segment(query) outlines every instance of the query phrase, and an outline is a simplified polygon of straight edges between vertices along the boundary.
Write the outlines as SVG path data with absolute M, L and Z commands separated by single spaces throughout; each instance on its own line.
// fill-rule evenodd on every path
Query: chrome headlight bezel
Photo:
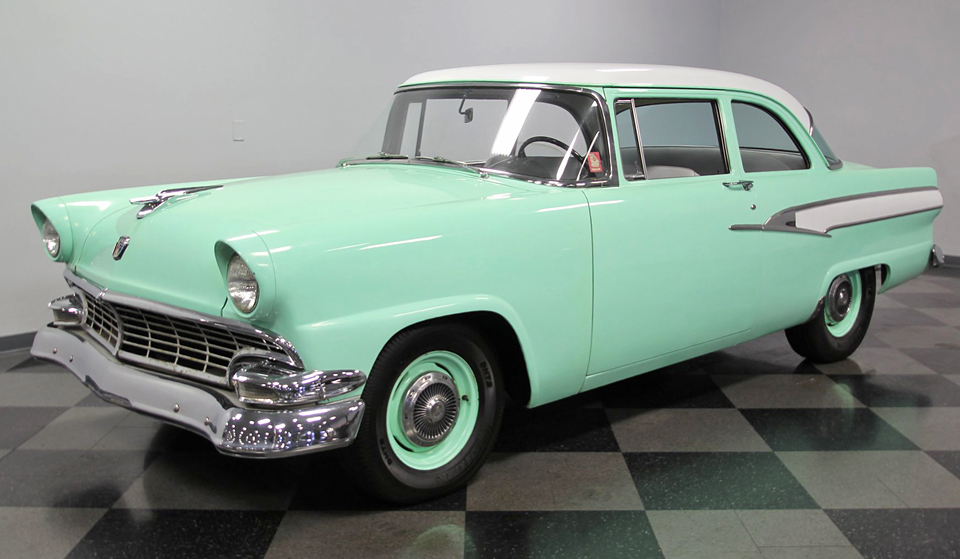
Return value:
M 61 240 L 60 235 L 56 228 L 47 217 L 45 217 L 41 227 L 41 235 L 44 246 L 49 256 L 55 259 L 60 255 L 61 249 Z
M 46 256 L 56 262 L 69 262 L 73 255 L 73 235 L 72 224 L 67 209 L 66 204 L 58 199 L 49 199 L 34 203 L 31 207 L 31 212 L 36 226 L 40 235 Z
M 260 299 L 260 287 L 255 274 L 239 254 L 233 253 L 228 262 L 226 272 L 226 285 L 229 298 L 238 311 L 244 314 L 250 314 L 256 309 Z

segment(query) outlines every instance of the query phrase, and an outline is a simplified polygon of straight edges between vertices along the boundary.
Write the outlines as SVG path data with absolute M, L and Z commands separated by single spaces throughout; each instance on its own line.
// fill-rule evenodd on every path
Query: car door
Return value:
M 755 193 L 740 182 L 725 144 L 724 128 L 731 117 L 718 92 L 607 89 L 606 94 L 614 119 L 614 138 L 619 160 L 619 186 L 585 189 L 591 213 L 594 248 L 594 334 L 588 374 L 596 374 L 741 334 L 750 330 L 756 310 L 760 267 L 758 235 L 743 235 L 728 228 L 734 223 L 756 221 Z
M 757 197 L 757 218 L 749 223 L 764 222 L 783 210 L 840 196 L 837 191 L 839 176 L 829 169 L 807 130 L 785 109 L 765 98 L 745 93 L 731 93 L 729 100 L 732 120 L 728 133 L 732 150 L 736 150 L 740 164 L 740 180 L 749 180 Z M 741 230 L 739 234 L 760 237 L 763 266 L 760 287 L 760 305 L 755 328 L 762 334 L 806 321 L 819 297 L 824 274 L 832 261 L 830 237 L 787 231 L 759 231 L 749 226 Z

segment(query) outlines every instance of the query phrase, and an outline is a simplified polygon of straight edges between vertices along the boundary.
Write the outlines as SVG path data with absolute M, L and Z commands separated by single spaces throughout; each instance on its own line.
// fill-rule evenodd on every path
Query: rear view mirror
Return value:
M 464 110 L 463 107 L 466 101 L 465 97 L 462 101 L 460 106 L 458 110 L 458 113 L 464 116 L 464 123 L 466 124 L 472 122 L 474 113 L 473 108 L 468 108 Z

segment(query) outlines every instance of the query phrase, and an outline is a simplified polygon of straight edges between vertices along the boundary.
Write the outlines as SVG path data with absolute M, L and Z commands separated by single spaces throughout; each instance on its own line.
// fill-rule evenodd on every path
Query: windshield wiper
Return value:
M 429 157 L 425 156 L 417 156 L 412 159 L 419 161 L 426 161 L 455 166 L 464 169 L 466 169 L 479 174 L 480 178 L 486 178 L 490 175 L 485 170 L 473 166 L 467 163 L 450 159 L 440 156 L 433 156 Z
M 344 167 L 354 163 L 356 163 L 374 160 L 406 160 L 410 159 L 409 156 L 401 154 L 393 154 L 382 152 L 381 153 L 358 158 L 348 158 L 340 160 L 337 165 L 339 167 Z

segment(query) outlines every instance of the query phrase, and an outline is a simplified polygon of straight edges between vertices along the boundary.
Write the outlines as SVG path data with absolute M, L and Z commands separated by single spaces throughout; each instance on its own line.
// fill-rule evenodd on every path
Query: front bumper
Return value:
M 120 363 L 82 330 L 76 328 L 64 329 L 49 324 L 38 332 L 31 351 L 32 356 L 58 363 L 70 370 L 87 386 L 104 400 L 162 420 L 205 436 L 222 453 L 240 456 L 270 458 L 305 452 L 320 451 L 349 445 L 355 437 L 364 411 L 364 402 L 358 398 L 287 409 L 257 409 L 244 406 L 237 401 L 236 395 L 227 391 Z

